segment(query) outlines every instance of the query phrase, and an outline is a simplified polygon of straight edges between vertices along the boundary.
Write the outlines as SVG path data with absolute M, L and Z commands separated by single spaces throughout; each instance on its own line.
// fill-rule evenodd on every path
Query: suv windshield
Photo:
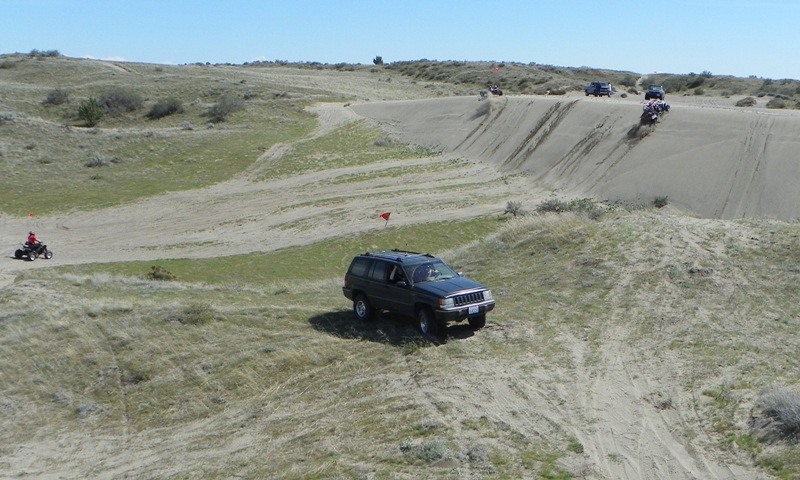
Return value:
M 428 262 L 414 266 L 412 276 L 414 283 L 441 281 L 451 279 L 458 276 L 458 274 L 442 261 L 435 261 L 431 262 Z

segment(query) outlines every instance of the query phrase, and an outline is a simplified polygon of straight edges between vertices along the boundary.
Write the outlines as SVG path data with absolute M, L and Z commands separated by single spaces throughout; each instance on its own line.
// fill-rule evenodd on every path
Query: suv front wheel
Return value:
M 476 330 L 479 329 L 484 328 L 486 323 L 486 314 L 477 316 L 473 317 L 470 317 L 468 320 L 471 327 Z
M 360 293 L 355 299 L 353 303 L 353 309 L 356 316 L 359 320 L 365 321 L 369 321 L 373 318 L 374 311 L 366 296 Z

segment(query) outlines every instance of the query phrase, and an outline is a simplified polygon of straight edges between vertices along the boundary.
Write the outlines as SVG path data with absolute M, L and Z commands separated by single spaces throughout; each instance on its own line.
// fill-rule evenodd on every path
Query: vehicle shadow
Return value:
M 467 324 L 451 325 L 440 335 L 435 336 L 422 334 L 416 330 L 415 322 L 408 318 L 388 313 L 378 313 L 372 321 L 364 322 L 356 319 L 352 311 L 348 309 L 321 313 L 310 318 L 309 323 L 314 329 L 342 338 L 383 343 L 398 347 L 421 346 L 436 346 L 444 344 L 453 339 L 465 339 L 474 335 L 473 329 Z

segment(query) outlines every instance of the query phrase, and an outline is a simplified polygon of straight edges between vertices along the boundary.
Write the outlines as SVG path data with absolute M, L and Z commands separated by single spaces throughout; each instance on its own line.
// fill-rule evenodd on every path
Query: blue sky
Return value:
M 800 0 L 609 0 L 509 0 L 497 2 L 466 0 L 275 0 L 257 1 L 235 0 L 0 0 L 0 53 L 28 52 L 34 49 L 57 50 L 65 56 L 170 64 L 202 62 L 239 64 L 259 60 L 315 61 L 325 63 L 370 63 L 378 55 L 387 63 L 416 59 L 508 61 L 578 67 L 583 66 L 647 73 L 684 73 L 709 71 L 714 74 L 800 79 L 800 32 Z

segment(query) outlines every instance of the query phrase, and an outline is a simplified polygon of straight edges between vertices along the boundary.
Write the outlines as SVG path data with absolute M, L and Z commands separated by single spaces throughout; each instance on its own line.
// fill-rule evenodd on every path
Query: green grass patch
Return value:
M 335 278 L 342 277 L 351 260 L 356 254 L 372 250 L 389 250 L 397 248 L 440 255 L 445 252 L 481 239 L 503 227 L 508 222 L 503 217 L 479 217 L 468 221 L 460 222 L 450 221 L 397 228 L 389 227 L 321 242 L 308 246 L 289 248 L 269 253 L 256 253 L 206 259 L 168 259 L 152 262 L 126 262 L 67 266 L 48 269 L 60 274 L 69 273 L 80 275 L 106 274 L 122 276 L 142 277 L 153 271 L 166 270 L 178 280 L 217 284 L 257 284 Z M 39 275 L 32 272 L 26 275 Z
M 290 109 L 283 112 L 288 117 L 279 122 L 272 120 L 269 115 L 251 112 L 218 128 L 186 130 L 173 127 L 151 128 L 145 131 L 130 130 L 114 133 L 101 131 L 94 133 L 81 129 L 59 130 L 53 135 L 64 144 L 47 151 L 54 157 L 52 161 L 42 162 L 38 148 L 29 151 L 14 161 L 0 162 L 0 210 L 12 214 L 24 214 L 33 210 L 38 214 L 77 209 L 93 209 L 115 205 L 166 192 L 204 187 L 230 178 L 250 166 L 273 144 L 302 138 L 314 128 L 314 118 L 304 112 Z M 98 168 L 86 168 L 87 161 L 96 153 L 113 160 Z M 52 132 L 40 132 L 47 136 Z
M 296 144 L 293 149 L 277 161 L 271 164 L 269 170 L 264 173 L 264 178 L 280 178 L 315 171 L 325 170 L 335 167 L 348 167 L 373 163 L 389 159 L 409 159 L 436 155 L 438 153 L 431 150 L 402 144 L 378 142 L 385 134 L 377 128 L 368 127 L 365 122 L 353 122 L 338 128 L 324 136 Z

